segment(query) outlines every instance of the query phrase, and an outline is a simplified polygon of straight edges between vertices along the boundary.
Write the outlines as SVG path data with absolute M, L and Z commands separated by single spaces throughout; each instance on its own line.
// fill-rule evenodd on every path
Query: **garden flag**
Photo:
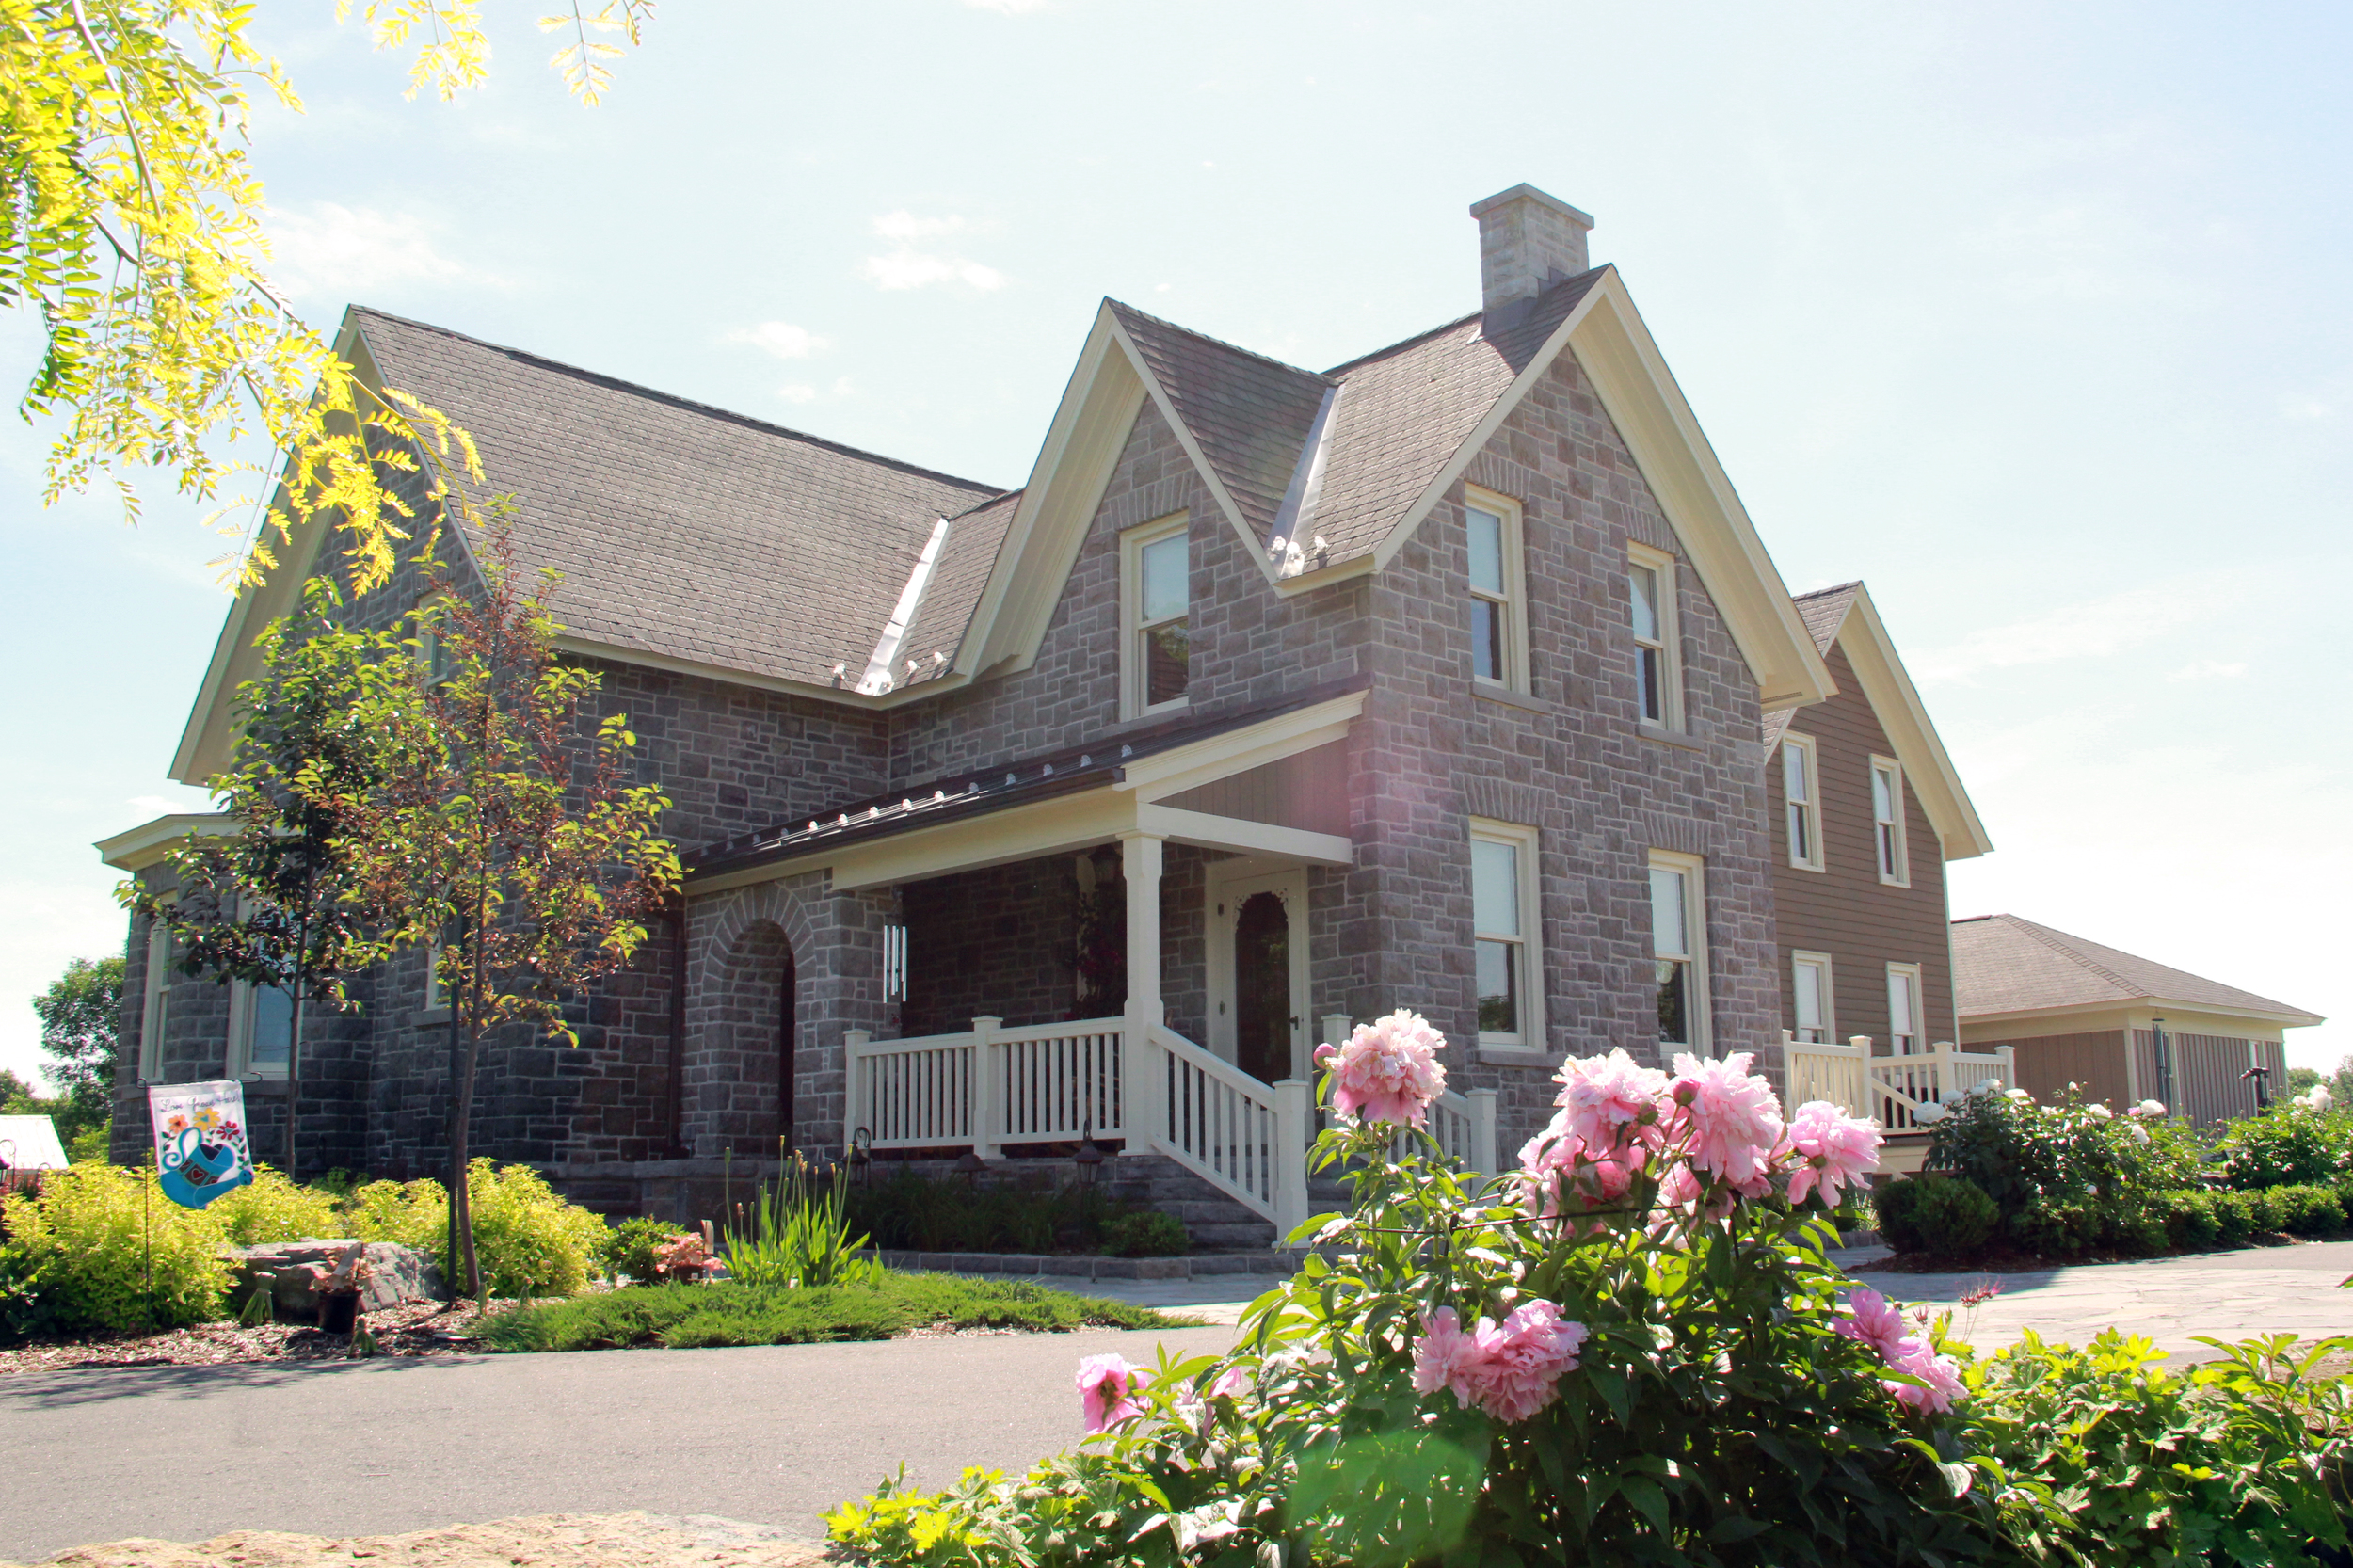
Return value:
M 221 1193 L 254 1180 L 240 1083 L 233 1080 L 150 1086 L 150 1104 L 160 1185 L 167 1198 L 184 1207 L 201 1209 Z

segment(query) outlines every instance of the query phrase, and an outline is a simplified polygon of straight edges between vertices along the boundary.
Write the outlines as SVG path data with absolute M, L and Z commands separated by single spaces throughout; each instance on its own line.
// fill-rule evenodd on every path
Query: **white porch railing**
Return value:
M 996 1017 L 983 1016 L 968 1033 L 874 1041 L 863 1031 L 847 1032 L 848 1092 L 843 1141 L 863 1127 L 876 1149 L 970 1146 L 984 1158 L 1000 1158 L 1007 1142 L 1064 1142 L 1087 1134 L 1112 1139 L 1126 1135 L 1121 1018 L 1111 1018 L 1003 1029 Z
M 1787 1030 L 1782 1035 L 1785 1080 L 1785 1104 L 1792 1108 L 1817 1098 L 1837 1104 L 1850 1114 L 1875 1117 L 1888 1130 L 1915 1130 L 1927 1126 L 1917 1118 L 1920 1108 L 1991 1081 L 2003 1089 L 2016 1085 L 2014 1050 L 2005 1046 L 1993 1054 L 1963 1054 L 1950 1042 L 1939 1042 L 1929 1053 L 1900 1056 L 1873 1055 L 1871 1036 L 1854 1035 L 1846 1045 L 1797 1041 Z

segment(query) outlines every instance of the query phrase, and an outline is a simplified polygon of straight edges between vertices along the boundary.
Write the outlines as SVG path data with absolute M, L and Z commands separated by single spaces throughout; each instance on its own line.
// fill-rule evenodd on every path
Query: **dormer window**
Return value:
M 1469 488 L 1465 504 L 1466 558 L 1472 659 L 1473 680 L 1524 692 L 1528 689 L 1528 658 L 1520 509 L 1505 497 Z
M 1186 514 L 1179 514 L 1130 531 L 1123 539 L 1124 705 L 1130 717 L 1176 707 L 1185 701 L 1190 673 L 1190 561 Z

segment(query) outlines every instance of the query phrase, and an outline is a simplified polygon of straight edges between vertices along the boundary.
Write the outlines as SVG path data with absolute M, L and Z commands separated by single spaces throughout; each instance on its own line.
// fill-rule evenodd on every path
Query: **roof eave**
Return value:
M 2271 1010 L 2150 995 L 2109 998 L 2040 1007 L 1971 1011 L 1963 1006 L 1957 1014 L 1963 1022 L 1984 1024 L 2062 1018 L 2126 1010 L 2175 1011 L 2189 1014 L 2244 1018 L 2288 1028 L 2317 1026 L 2327 1021 L 2324 1016 L 2295 1010 Z
M 1939 836 L 1946 862 L 1973 858 L 1991 853 L 1993 846 L 1875 606 L 1865 584 L 1856 584 L 1833 642 L 1842 641 L 1860 685 Z M 1858 625 L 1865 633 L 1860 640 L 1847 636 Z

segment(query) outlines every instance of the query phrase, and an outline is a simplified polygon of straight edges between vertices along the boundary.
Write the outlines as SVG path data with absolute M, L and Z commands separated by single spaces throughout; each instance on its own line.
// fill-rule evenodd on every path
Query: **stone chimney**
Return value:
M 1532 298 L 1551 282 L 1589 271 L 1587 234 L 1595 220 L 1590 216 L 1524 183 L 1474 203 L 1468 211 L 1479 222 L 1483 310 L 1491 314 Z

